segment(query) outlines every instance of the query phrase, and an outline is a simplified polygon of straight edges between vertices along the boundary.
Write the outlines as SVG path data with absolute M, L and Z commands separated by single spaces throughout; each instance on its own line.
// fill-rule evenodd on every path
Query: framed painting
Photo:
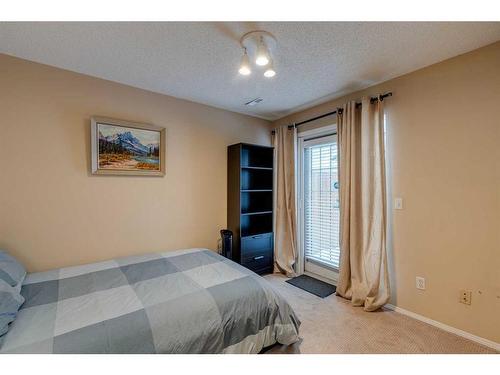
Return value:
M 91 156 L 92 174 L 107 175 L 163 176 L 165 175 L 165 167 L 166 129 L 156 126 L 100 117 L 91 117 Z

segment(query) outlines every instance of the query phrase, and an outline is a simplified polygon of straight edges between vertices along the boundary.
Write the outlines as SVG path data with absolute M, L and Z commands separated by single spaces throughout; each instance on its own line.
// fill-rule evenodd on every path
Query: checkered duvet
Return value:
M 261 277 L 235 263 L 211 251 L 203 249 L 191 249 L 125 258 L 39 273 L 28 274 L 23 284 L 22 293 L 26 300 L 4 339 L 0 352 L 5 353 L 254 353 L 276 342 L 290 344 L 298 340 L 299 320 L 287 302 Z

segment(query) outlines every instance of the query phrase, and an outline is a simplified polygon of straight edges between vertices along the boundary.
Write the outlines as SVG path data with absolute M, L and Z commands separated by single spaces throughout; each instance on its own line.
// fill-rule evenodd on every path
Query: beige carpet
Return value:
M 495 353 L 495 351 L 468 340 L 392 311 L 365 312 L 360 308 L 351 306 L 349 301 L 334 295 L 322 299 L 289 284 L 285 283 L 286 277 L 276 274 L 264 276 L 290 303 L 301 320 L 300 334 L 302 341 L 290 347 L 274 346 L 265 353 L 422 353 Z

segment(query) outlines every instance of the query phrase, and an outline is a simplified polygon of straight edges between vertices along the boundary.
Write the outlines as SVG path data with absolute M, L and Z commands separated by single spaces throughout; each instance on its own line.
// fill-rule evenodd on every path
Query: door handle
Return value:
M 264 256 L 258 256 L 254 257 L 254 260 L 259 260 L 264 258 Z

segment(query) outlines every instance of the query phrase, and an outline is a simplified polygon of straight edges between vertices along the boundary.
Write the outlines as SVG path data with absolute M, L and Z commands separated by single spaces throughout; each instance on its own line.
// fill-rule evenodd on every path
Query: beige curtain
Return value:
M 275 263 L 277 270 L 285 274 L 290 277 L 296 275 L 293 268 L 296 258 L 296 217 L 295 194 L 295 162 L 296 128 L 288 129 L 288 125 L 276 128 L 273 137 L 273 145 L 275 149 L 275 162 L 276 168 L 275 193 Z
M 369 98 L 363 98 L 361 108 L 356 108 L 356 102 L 347 103 L 337 118 L 339 153 L 340 211 L 341 233 L 340 243 L 341 255 L 337 294 L 351 300 L 354 306 L 364 306 L 364 311 L 375 311 L 389 301 L 390 293 L 387 266 L 386 243 L 386 201 L 383 105 L 382 101 L 371 104 Z

